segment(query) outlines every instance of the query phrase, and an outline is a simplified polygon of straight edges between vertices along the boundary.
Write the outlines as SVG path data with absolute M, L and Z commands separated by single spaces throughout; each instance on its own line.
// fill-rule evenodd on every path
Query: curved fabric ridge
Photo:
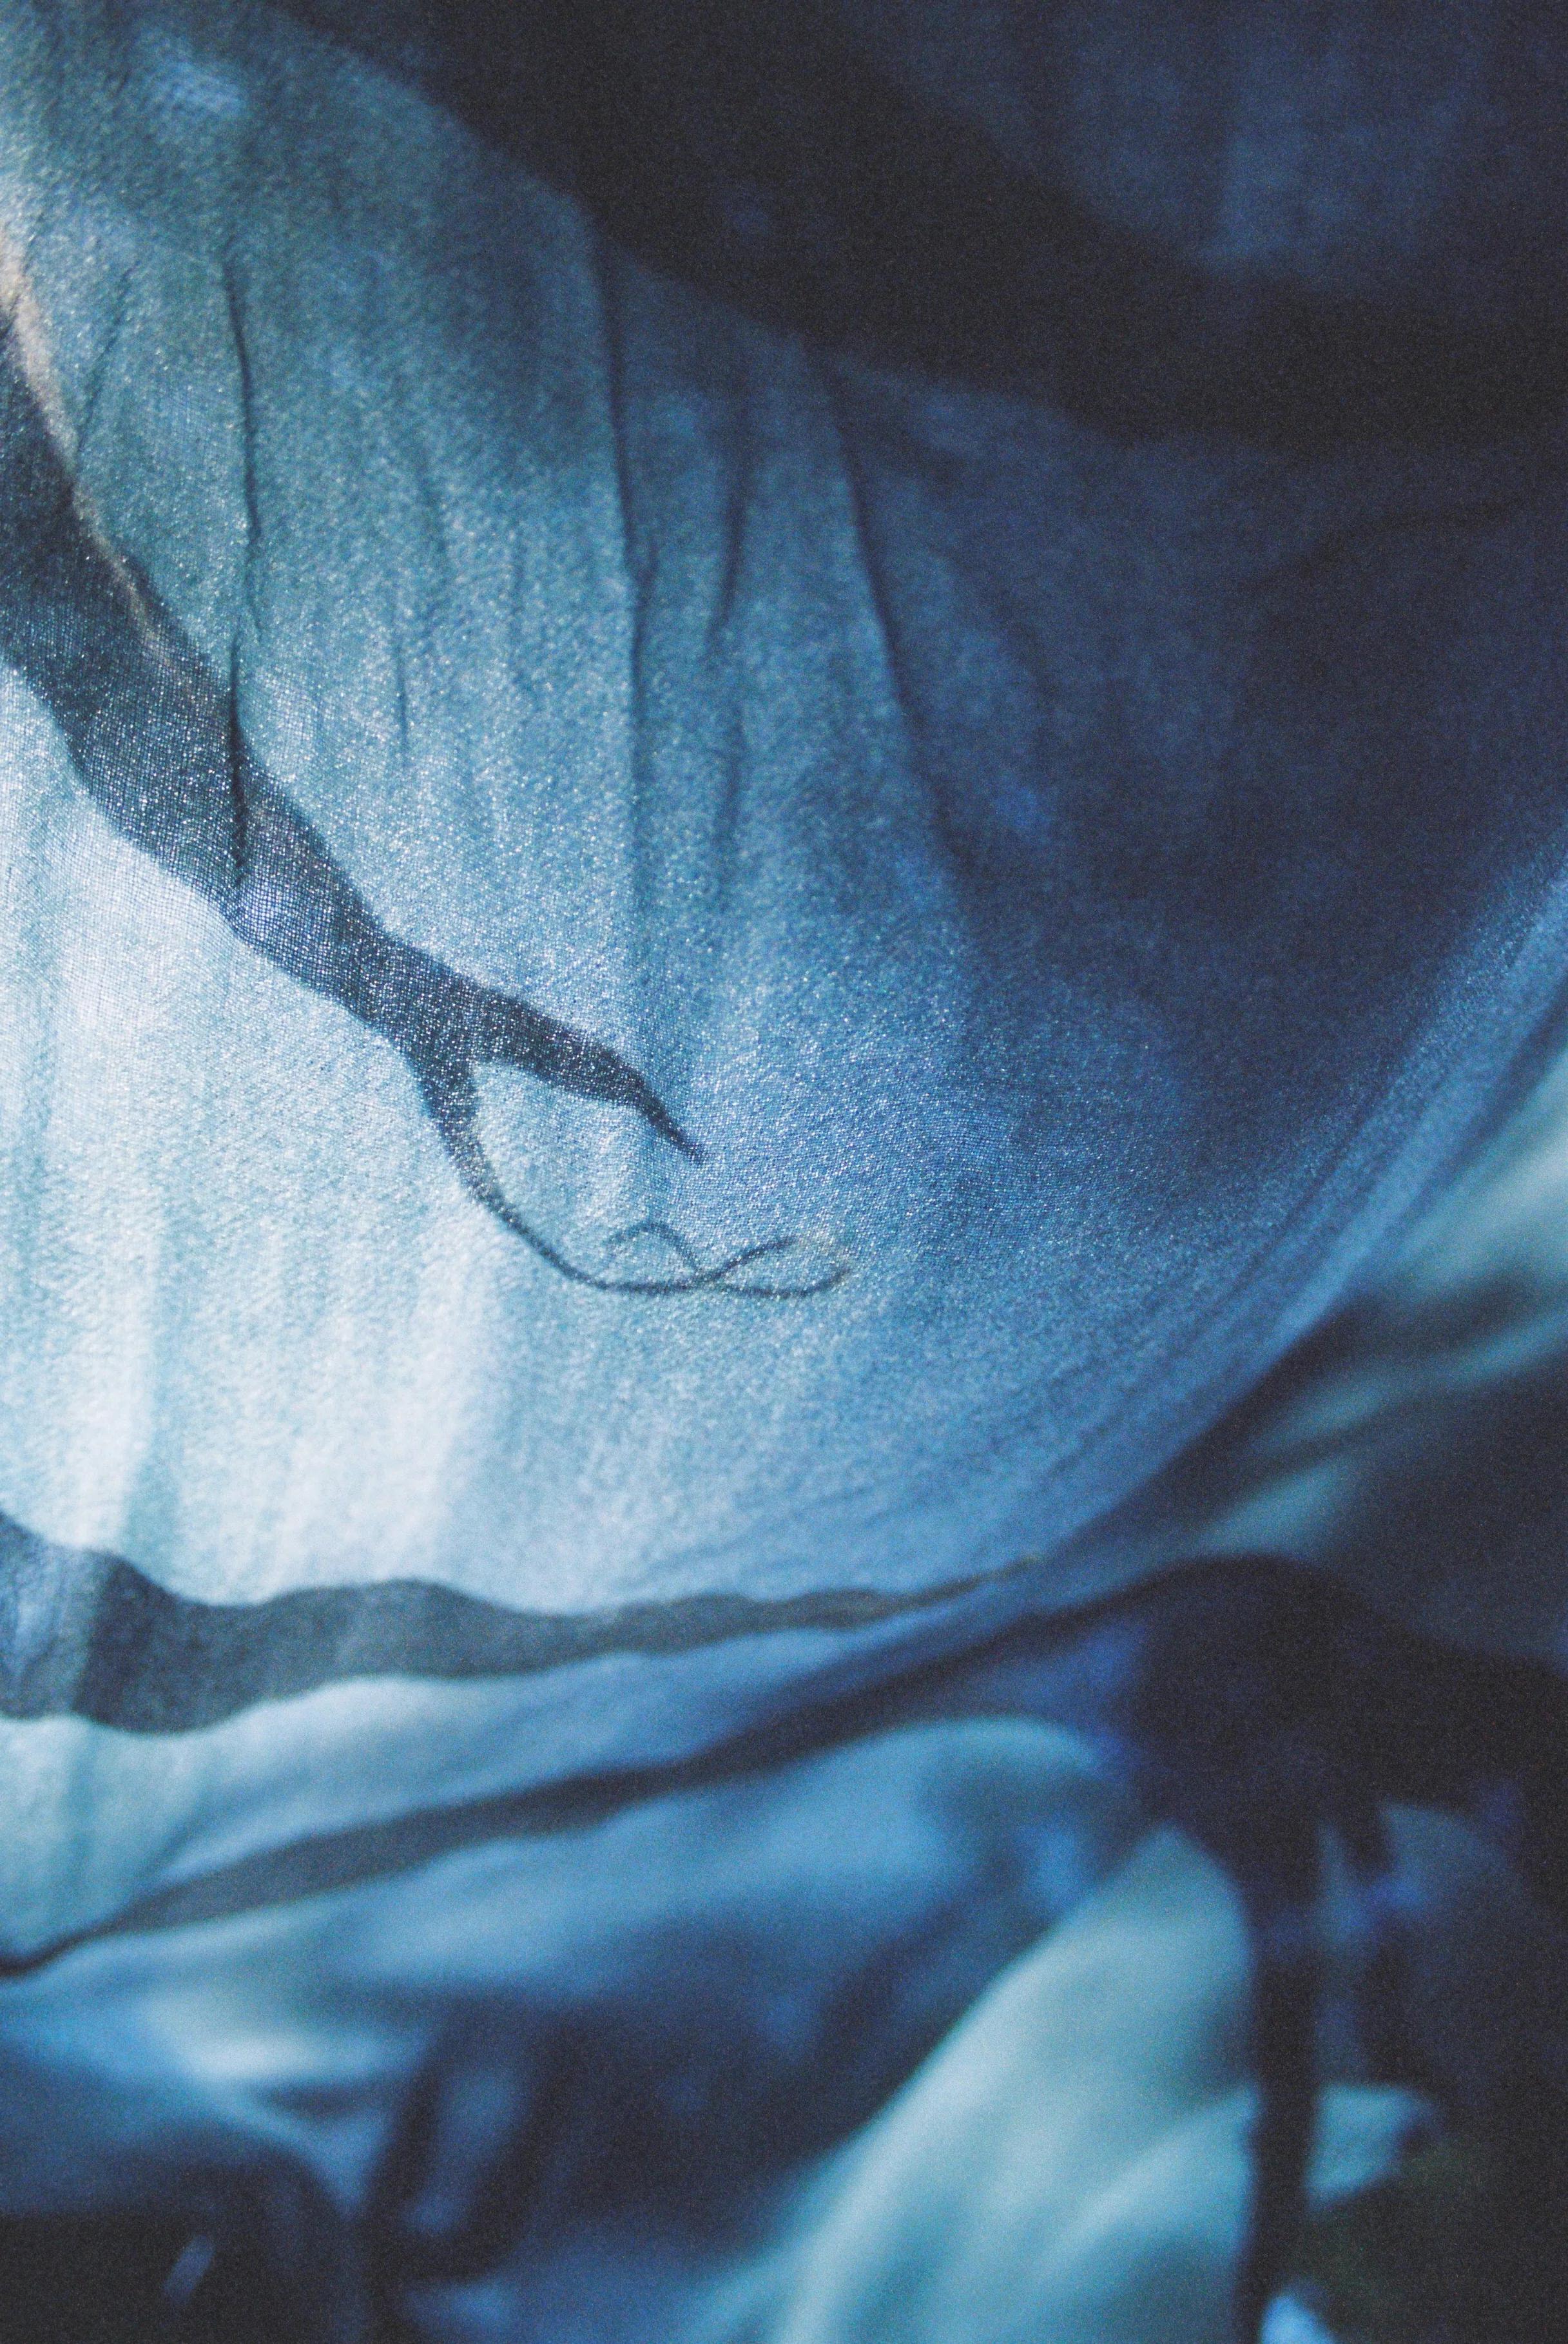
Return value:
M 1032 1561 L 903 1595 L 850 1587 L 770 1599 L 719 1591 L 567 1614 L 514 1610 L 431 1581 L 409 1580 L 292 1591 L 254 1603 L 217 1604 L 173 1593 L 117 1556 L 56 1544 L 0 1513 L 0 1713 L 23 1720 L 71 1713 L 126 1733 L 169 1734 L 211 1727 L 262 1702 L 287 1700 L 345 1680 L 393 1676 L 449 1681 L 528 1675 L 621 1652 L 671 1656 L 746 1637 L 813 1630 L 845 1632 L 924 1612 L 1036 1568 Z
M 656 1277 L 592 1270 L 568 1258 L 508 1197 L 480 1138 L 476 1070 L 491 1065 L 513 1067 L 559 1090 L 632 1111 L 665 1143 L 699 1164 L 703 1153 L 642 1076 L 612 1049 L 524 1001 L 474 980 L 388 932 L 315 830 L 253 758 L 238 727 L 233 686 L 215 677 L 150 585 L 101 534 L 75 482 L 38 322 L 18 267 L 0 250 L 0 652 L 59 725 L 82 787 L 119 834 L 210 904 L 238 939 L 294 981 L 336 1004 L 391 1044 L 407 1061 L 425 1112 L 469 1196 L 552 1269 L 573 1283 L 613 1294 L 668 1296 L 715 1289 L 766 1300 L 827 1290 L 846 1274 L 841 1260 L 790 1278 L 795 1239 L 775 1237 L 704 1264 L 668 1224 L 646 1219 L 612 1238 L 611 1248 L 640 1239 L 663 1243 L 677 1267 Z M 232 299 L 235 347 L 245 372 L 246 330 Z
M 702 1791 L 804 1760 L 881 1732 L 975 1716 L 1021 1716 L 1080 1734 L 1118 1779 L 1227 1860 L 1257 1858 L 1261 1888 L 1282 1890 L 1298 1859 L 1315 1878 L 1317 1823 L 1330 1819 L 1346 1834 L 1354 1862 L 1378 1869 L 1382 1801 L 1465 1812 L 1512 1856 L 1546 1910 L 1568 1919 L 1568 1862 L 1558 1844 L 1557 1812 L 1568 1753 L 1568 1682 L 1550 1665 L 1471 1653 L 1408 1630 L 1310 1568 L 1269 1556 L 1203 1557 L 1067 1612 L 1030 1615 L 979 1644 L 866 1681 L 856 1664 L 787 1711 L 676 1756 L 613 1766 L 295 1840 L 149 1892 L 111 1920 L 0 1965 L 0 1975 L 25 1975 L 95 1939 L 222 1920 L 376 1880 L 495 1839 L 583 1830 L 650 1800 Z M 882 1618 L 916 1605 L 860 1595 Z M 695 1598 L 691 1604 L 730 1612 L 744 1599 Z

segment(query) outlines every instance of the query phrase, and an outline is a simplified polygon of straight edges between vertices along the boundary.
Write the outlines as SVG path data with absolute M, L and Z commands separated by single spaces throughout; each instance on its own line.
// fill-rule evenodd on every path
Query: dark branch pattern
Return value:
M 610 1047 L 525 1001 L 469 977 L 387 931 L 310 824 L 258 764 L 241 734 L 232 684 L 220 684 L 143 577 L 102 538 L 84 505 L 35 376 L 38 365 L 15 314 L 0 332 L 0 654 L 27 683 L 58 724 L 83 789 L 119 834 L 204 898 L 241 942 L 293 981 L 343 1009 L 400 1052 L 450 1162 L 471 1198 L 558 1274 L 579 1286 L 627 1296 L 663 1297 L 716 1290 L 762 1300 L 825 1292 L 847 1274 L 844 1262 L 790 1277 L 802 1241 L 776 1237 L 704 1264 L 666 1222 L 650 1218 L 612 1238 L 612 1247 L 638 1236 L 663 1245 L 679 1266 L 663 1276 L 593 1271 L 572 1260 L 510 1200 L 481 1139 L 476 1075 L 482 1066 L 511 1067 L 561 1091 L 632 1112 L 664 1143 L 696 1164 L 703 1154 L 641 1073 Z

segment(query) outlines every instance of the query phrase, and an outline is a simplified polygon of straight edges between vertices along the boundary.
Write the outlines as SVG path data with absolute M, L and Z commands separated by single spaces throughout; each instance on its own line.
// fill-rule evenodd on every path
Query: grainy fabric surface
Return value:
M 1224 2336 L 1252 2117 L 1246 1943 L 1276 1843 L 1213 1804 L 1223 1732 L 1124 1709 L 1171 1565 L 1271 1548 L 1413 1638 L 1507 1661 L 1544 1702 L 1565 1657 L 1557 1401 L 1563 1327 L 1551 1065 L 1568 952 L 1563 46 L 1550 10 L 1058 5 L 427 5 L 420 0 L 0 0 L 0 2194 L 28 2319 L 96 2256 L 104 2334 L 299 2334 L 780 2344 Z M 1530 1935 L 1482 1842 L 1513 1777 L 1486 1760 L 1384 1753 L 1365 1793 L 1476 1812 L 1380 1857 L 1438 1972 Z M 1329 2046 L 1313 2188 L 1356 2191 L 1443 2111 L 1492 2106 L 1464 2066 Z M 1012 1691 L 876 1707 L 876 1688 L 1104 1599 L 1112 1625 Z M 1521 1757 L 1527 1876 L 1555 1742 Z M 1230 1664 L 1212 1634 L 1184 1668 L 1196 1718 Z

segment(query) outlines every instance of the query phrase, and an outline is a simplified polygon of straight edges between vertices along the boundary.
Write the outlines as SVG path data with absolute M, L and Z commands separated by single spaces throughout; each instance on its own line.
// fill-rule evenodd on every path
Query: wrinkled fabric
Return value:
M 811 2248 L 776 2332 L 781 2344 L 812 2344 L 893 2334 L 955 2339 L 1038 2335 L 1088 2339 L 1210 2337 L 1225 2333 L 1227 2277 L 1246 2185 L 1249 2094 L 1239 2065 L 1246 1950 L 1219 1881 L 1204 1876 L 1177 1843 L 1157 1837 L 975 2010 L 859 2148 Z M 1423 2114 L 1407 2094 L 1341 2084 L 1325 2094 L 1314 2183 L 1320 2196 L 1347 2195 L 1387 2169 Z
M 1017 12 L 845 6 L 721 35 L 703 9 L 478 12 L 7 3 L 0 10 L 0 833 L 7 915 L 0 972 L 0 2208 L 17 2218 L 158 2206 L 199 2234 L 219 2182 L 318 2209 L 270 2217 L 338 2289 L 323 2332 L 371 2332 L 349 2237 L 391 2196 L 410 2237 L 450 2121 L 462 2204 L 536 2118 L 564 2211 L 525 2277 L 430 2279 L 420 2333 L 809 2339 L 955 2334 L 882 2278 L 866 2206 L 958 2244 L 1007 2139 L 985 2127 L 952 2181 L 972 2213 L 926 2215 L 907 2127 L 991 2023 L 982 2009 L 859 2146 L 850 2144 L 996 1975 L 1148 1844 L 1146 1815 L 1064 1734 L 958 1723 L 601 1817 L 526 1804 L 582 1777 L 679 1763 L 813 1696 L 1148 1578 L 1195 1548 L 1290 1551 L 1452 1642 L 1562 1662 L 1562 1579 L 1549 1531 L 1442 1541 L 1399 1493 L 1430 1479 L 1375 1379 L 1426 1275 L 1451 1296 L 1480 1191 L 1399 1256 L 1556 1046 L 1563 961 L 1562 260 L 1549 238 L 1562 45 L 1533 22 L 1443 36 L 1348 6 L 1314 51 L 1286 10 L 1220 10 L 1197 61 L 1171 10 Z M 1149 2222 L 1197 2220 L 1190 2332 L 1220 2334 L 1249 2102 L 1238 2048 L 1173 2114 Z M 1161 2288 L 1112 2227 L 1099 2264 L 1008 2275 L 1004 2225 L 976 2339 L 1047 2313 L 1060 2333 L 1150 2334 Z M 1218 1955 L 1189 1945 L 1150 2056 L 1222 2023 L 1188 2006 Z M 1528 1279 L 1499 1308 L 1554 1390 L 1560 1337 Z M 997 2026 L 1053 2042 L 1016 1972 Z M 569 2155 L 559 2098 L 612 2109 Z M 1405 1422 L 1442 1369 L 1408 1373 Z

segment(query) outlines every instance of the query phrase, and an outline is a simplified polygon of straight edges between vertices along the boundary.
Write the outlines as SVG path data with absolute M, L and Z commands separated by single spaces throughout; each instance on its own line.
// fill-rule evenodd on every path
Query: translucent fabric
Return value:
M 1441 1964 L 1493 1896 L 1520 1974 L 1543 1955 L 1509 1894 L 1543 1887 L 1564 1632 L 1553 1455 L 1562 1324 L 1549 1089 L 1568 941 L 1562 487 L 1561 43 L 1549 12 L 1138 6 L 757 5 L 0 0 L 0 2212 L 68 2262 L 70 2224 L 129 2224 L 124 2319 L 229 2331 L 277 2286 L 293 2334 L 824 2344 L 1224 2335 L 1244 2236 L 1269 1933 L 1318 1895 L 1316 1826 L 1371 1815 L 1363 1866 Z M 1304 1584 L 1335 1654 L 1381 1653 L 1519 1722 L 1474 1767 L 1436 1723 L 1337 1775 L 1346 1723 L 1275 1666 Z M 1360 2191 L 1431 2127 L 1496 2104 L 1460 2060 L 1328 2051 L 1313 2188 Z M 1256 1788 L 1219 1815 L 1220 1756 L 1257 1651 Z M 1189 1646 L 1157 1623 L 1192 1558 L 1228 1558 Z M 1305 2070 L 1256 2193 L 1282 2243 Z M 1465 1812 L 1441 1844 L 1376 1837 L 1389 1799 Z M 963 1671 L 991 1648 L 1030 1657 L 1027 1694 Z M 1285 2031 L 1313 2047 L 1304 1978 Z

